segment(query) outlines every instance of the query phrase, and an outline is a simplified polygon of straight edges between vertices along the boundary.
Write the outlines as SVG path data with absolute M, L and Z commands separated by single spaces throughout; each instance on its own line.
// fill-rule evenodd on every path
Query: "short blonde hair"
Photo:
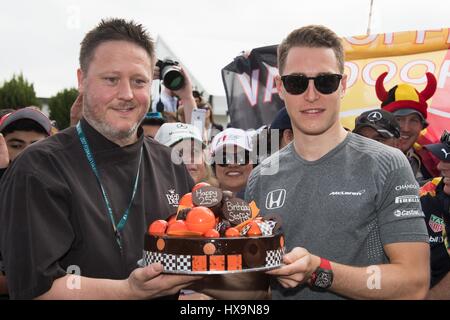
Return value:
M 289 50 L 294 47 L 325 48 L 330 48 L 334 51 L 338 64 L 339 72 L 344 73 L 345 54 L 341 39 L 333 31 L 322 25 L 309 25 L 292 31 L 282 42 L 278 47 L 278 67 L 280 75 L 281 75 L 284 68 Z

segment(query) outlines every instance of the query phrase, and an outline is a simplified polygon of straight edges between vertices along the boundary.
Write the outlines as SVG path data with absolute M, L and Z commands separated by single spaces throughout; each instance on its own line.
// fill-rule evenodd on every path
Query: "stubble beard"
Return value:
M 84 103 L 83 110 L 83 115 L 87 122 L 101 134 L 111 141 L 121 146 L 129 145 L 137 141 L 137 130 L 139 126 L 140 121 L 136 123 L 128 130 L 124 131 L 120 131 L 112 127 L 107 123 L 98 118 L 92 110 L 93 108 L 89 103 L 86 94 L 83 98 Z

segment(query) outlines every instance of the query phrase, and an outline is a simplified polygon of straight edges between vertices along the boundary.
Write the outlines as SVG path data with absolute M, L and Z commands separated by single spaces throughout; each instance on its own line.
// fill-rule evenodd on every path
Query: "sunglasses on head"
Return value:
M 248 151 L 243 152 L 245 153 L 240 152 L 238 153 L 224 153 L 222 154 L 222 158 L 220 160 L 220 155 L 216 155 L 216 164 L 222 167 L 225 167 L 231 165 L 237 165 L 241 166 L 248 165 L 250 162 L 250 155 Z
M 285 89 L 288 93 L 295 95 L 303 94 L 307 89 L 309 85 L 309 80 L 313 80 L 316 90 L 322 94 L 330 94 L 334 92 L 338 89 L 342 75 L 340 74 L 325 74 L 319 75 L 315 77 L 308 77 L 304 75 L 287 75 L 281 76 L 282 82 Z

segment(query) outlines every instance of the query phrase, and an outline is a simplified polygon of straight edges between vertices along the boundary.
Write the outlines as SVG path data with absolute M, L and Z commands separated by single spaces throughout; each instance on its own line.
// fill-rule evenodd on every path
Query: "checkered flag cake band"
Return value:
M 144 251 L 144 265 L 148 265 L 159 262 L 159 263 L 163 264 L 164 271 L 192 271 L 192 255 L 180 255 L 157 253 L 159 252 Z
M 192 259 L 190 255 L 181 255 L 177 256 L 177 270 L 182 271 L 190 271 L 192 266 Z
M 283 255 L 284 255 L 284 247 L 283 249 L 273 250 L 269 250 L 267 251 L 266 260 L 266 267 L 275 266 L 277 266 L 281 264 Z
M 263 236 L 269 236 L 273 234 L 273 230 L 277 222 L 275 221 L 269 220 L 265 220 L 267 221 L 257 221 L 257 223 L 261 231 Z

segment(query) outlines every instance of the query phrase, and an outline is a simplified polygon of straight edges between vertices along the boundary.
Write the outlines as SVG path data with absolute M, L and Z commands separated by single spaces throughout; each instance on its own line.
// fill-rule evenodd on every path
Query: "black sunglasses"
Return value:
M 220 160 L 220 154 L 216 155 L 215 163 L 221 167 L 225 167 L 231 165 L 237 165 L 241 166 L 248 165 L 250 162 L 250 155 L 248 151 L 243 152 L 245 153 L 240 152 L 238 153 L 224 153 L 222 154 L 222 158 Z
M 334 92 L 338 89 L 342 75 L 340 74 L 324 74 L 314 77 L 308 77 L 304 75 L 287 75 L 281 76 L 282 83 L 286 91 L 291 94 L 296 95 L 303 94 L 307 89 L 309 84 L 309 80 L 314 80 L 314 85 L 316 90 L 323 94 L 330 94 Z

